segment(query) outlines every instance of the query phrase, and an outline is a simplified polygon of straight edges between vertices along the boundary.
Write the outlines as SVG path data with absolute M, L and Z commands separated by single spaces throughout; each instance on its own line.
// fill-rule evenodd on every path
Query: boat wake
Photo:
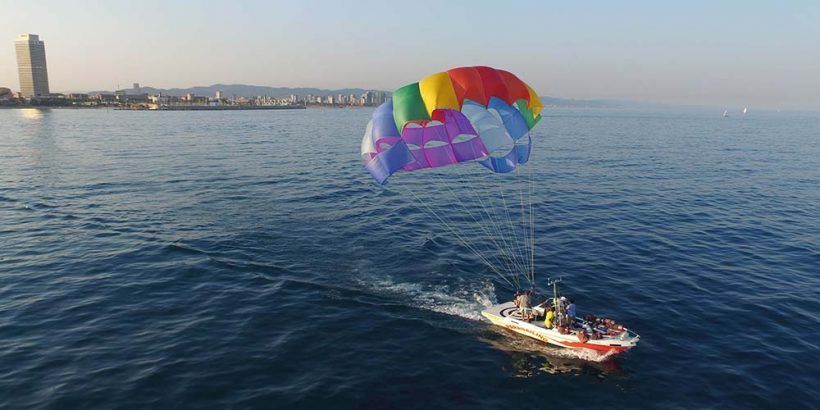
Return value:
M 409 306 L 460 317 L 471 320 L 485 322 L 480 311 L 498 303 L 495 293 L 495 288 L 492 282 L 476 283 L 463 282 L 456 286 L 444 284 L 434 285 L 424 285 L 419 283 L 395 281 L 390 276 L 377 278 L 359 278 L 359 285 L 374 293 L 401 301 Z M 491 331 L 496 336 L 489 339 L 481 337 L 482 340 L 494 340 L 490 344 L 504 351 L 526 353 L 553 358 L 602 363 L 613 357 L 614 352 L 602 353 L 585 349 L 568 349 L 553 347 L 503 329 L 488 326 L 481 328 L 481 332 Z
M 361 286 L 379 294 L 399 299 L 403 299 L 408 305 L 437 312 L 461 317 L 472 320 L 481 320 L 482 316 L 480 311 L 497 303 L 495 296 L 495 286 L 490 282 L 472 284 L 464 283 L 457 287 L 444 284 L 436 285 L 424 285 L 417 283 L 394 281 L 391 277 L 361 279 Z

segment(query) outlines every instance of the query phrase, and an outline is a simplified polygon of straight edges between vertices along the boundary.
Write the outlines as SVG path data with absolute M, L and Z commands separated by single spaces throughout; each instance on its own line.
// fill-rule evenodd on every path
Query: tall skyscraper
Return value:
M 44 43 L 39 40 L 39 36 L 34 34 L 22 34 L 17 39 L 15 43 L 21 94 L 25 97 L 45 96 L 50 93 L 49 88 Z

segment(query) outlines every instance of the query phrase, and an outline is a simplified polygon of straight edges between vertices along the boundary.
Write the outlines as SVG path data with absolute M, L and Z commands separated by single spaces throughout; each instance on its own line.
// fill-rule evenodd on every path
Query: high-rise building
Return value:
M 25 97 L 47 96 L 50 93 L 49 88 L 44 43 L 40 40 L 38 35 L 32 34 L 22 34 L 17 39 L 15 43 L 21 94 Z

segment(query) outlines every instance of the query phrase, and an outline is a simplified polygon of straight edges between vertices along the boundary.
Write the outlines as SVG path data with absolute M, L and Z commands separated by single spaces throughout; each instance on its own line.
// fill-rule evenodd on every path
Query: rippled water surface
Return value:
M 595 361 L 543 347 L 479 321 L 481 307 L 510 298 L 510 287 L 425 214 L 394 182 L 388 190 L 377 187 L 362 168 L 357 153 L 369 109 L 308 110 L 274 112 L 129 112 L 98 110 L 0 110 L 0 406 L 8 408 L 173 407 L 467 407 L 471 408 L 642 407 L 812 407 L 820 403 L 820 165 L 820 116 L 809 114 L 752 112 L 724 119 L 714 112 L 552 110 L 536 128 L 532 170 L 536 224 L 536 279 L 542 287 L 548 276 L 564 275 L 566 290 L 578 299 L 580 312 L 599 312 L 619 319 L 643 336 L 639 347 L 614 360 Z M 434 208 L 448 208 L 452 195 L 431 195 Z

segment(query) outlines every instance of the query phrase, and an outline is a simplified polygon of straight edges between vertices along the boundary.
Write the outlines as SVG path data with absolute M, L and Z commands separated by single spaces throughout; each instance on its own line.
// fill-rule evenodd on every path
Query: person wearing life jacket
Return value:
M 555 311 L 554 307 L 550 306 L 547 310 L 545 320 L 545 325 L 547 329 L 551 329 L 553 327 L 553 323 L 555 316 L 554 309 Z

